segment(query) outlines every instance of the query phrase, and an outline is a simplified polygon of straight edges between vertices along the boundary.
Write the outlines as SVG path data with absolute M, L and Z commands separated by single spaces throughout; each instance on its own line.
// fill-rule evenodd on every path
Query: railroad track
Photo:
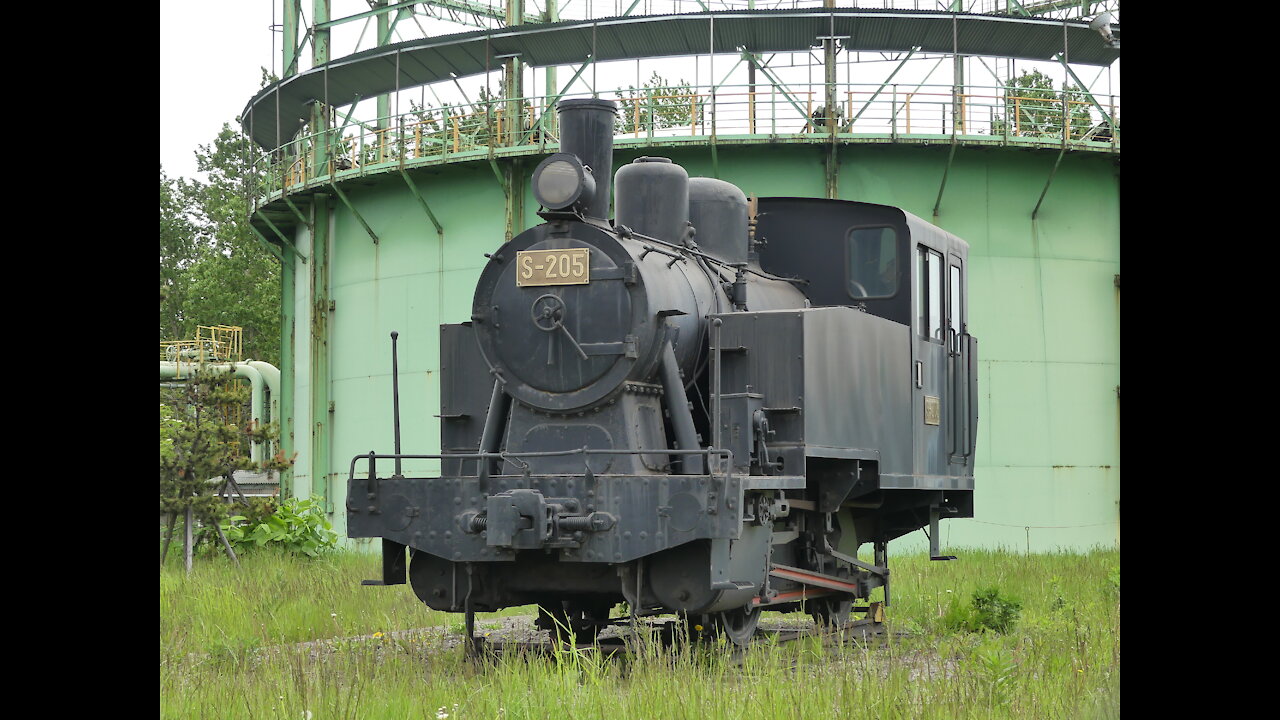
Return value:
M 772 626 L 760 625 L 747 648 L 737 648 L 739 653 L 753 647 L 796 641 L 805 638 L 820 638 L 824 646 L 832 647 L 847 644 L 867 643 L 877 638 L 904 637 L 907 633 L 890 631 L 882 621 L 866 618 L 849 622 L 842 627 L 820 629 L 813 625 L 803 626 L 784 624 Z M 619 635 L 600 637 L 593 643 L 561 644 L 550 639 L 537 641 L 494 639 L 476 637 L 469 654 L 476 657 L 497 657 L 510 654 L 551 656 L 563 652 L 585 653 L 611 657 L 630 653 L 632 632 L 626 623 L 619 625 Z M 690 642 L 675 619 L 645 625 L 665 648 Z

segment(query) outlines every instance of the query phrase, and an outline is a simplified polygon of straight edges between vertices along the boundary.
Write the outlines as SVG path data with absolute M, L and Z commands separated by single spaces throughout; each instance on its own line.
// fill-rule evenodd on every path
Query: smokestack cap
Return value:
M 585 109 L 592 110 L 607 110 L 617 114 L 617 105 L 615 101 L 599 98 L 573 98 L 569 99 L 562 99 L 557 104 L 557 111 L 562 112 Z

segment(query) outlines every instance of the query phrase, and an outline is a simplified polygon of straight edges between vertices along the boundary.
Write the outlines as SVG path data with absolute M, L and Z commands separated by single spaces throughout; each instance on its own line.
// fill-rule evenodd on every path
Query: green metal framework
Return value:
M 272 207 L 283 199 L 295 219 L 301 217 L 288 195 L 324 186 L 350 210 L 375 244 L 378 236 L 338 187 L 344 179 L 482 158 L 487 161 L 507 200 L 507 238 L 522 213 L 516 168 L 523 156 L 547 154 L 557 148 L 554 107 L 594 65 L 619 48 L 598 48 L 599 22 L 613 23 L 637 10 L 653 9 L 656 1 L 633 0 L 616 18 L 590 23 L 557 22 L 563 8 L 552 0 L 536 15 L 525 13 L 525 0 L 507 0 L 502 9 L 474 1 L 397 2 L 374 0 L 370 11 L 330 20 L 327 0 L 312 0 L 312 23 L 307 26 L 295 0 L 285 1 L 283 62 L 291 72 L 252 101 L 243 120 L 250 135 L 262 141 L 272 130 L 255 127 L 255 118 L 269 110 L 280 140 L 284 97 L 306 40 L 312 43 L 311 92 L 322 91 L 323 101 L 308 100 L 309 126 L 257 158 L 262 182 L 254 194 L 254 220 L 287 247 L 290 243 L 276 224 L 293 222 Z M 957 146 L 1012 146 L 1118 153 L 1118 95 L 1063 94 L 1061 104 L 1019 95 L 1016 86 L 965 84 L 961 52 L 1006 46 L 1011 57 L 1049 53 L 1042 24 L 1016 28 L 1042 34 L 1032 44 L 999 24 L 1050 12 L 1061 17 L 1061 50 L 1052 56 L 1085 89 L 1067 62 L 1074 32 L 1074 56 L 1088 62 L 1118 56 L 1062 13 L 1084 15 L 1106 8 L 1110 3 L 983 3 L 952 0 L 942 12 L 916 1 L 892 3 L 913 13 L 857 12 L 859 4 L 824 0 L 816 15 L 793 10 L 769 16 L 768 3 L 747 0 L 745 14 L 708 13 L 699 1 L 696 22 L 706 21 L 710 65 L 726 40 L 756 35 L 740 23 L 717 36 L 716 25 L 748 20 L 788 25 L 789 39 L 760 42 L 783 46 L 809 34 L 822 48 L 823 83 L 785 82 L 761 53 L 738 45 L 736 63 L 719 83 L 677 88 L 645 88 L 644 99 L 631 98 L 631 137 L 618 137 L 620 148 L 633 141 L 657 148 L 707 144 L 714 164 L 720 144 L 823 143 L 827 145 L 825 196 L 837 197 L 839 180 L 835 149 L 842 143 L 949 143 L 952 157 Z M 365 52 L 333 64 L 329 55 L 331 30 L 347 23 L 377 21 L 377 47 L 385 47 L 402 19 L 440 10 L 502 22 L 509 29 L 531 24 L 553 29 L 548 37 L 519 35 L 521 51 L 501 52 L 514 36 L 474 33 L 395 46 L 394 54 Z M 485 70 L 502 69 L 500 96 L 405 113 L 392 110 L 389 89 L 398 97 L 404 83 L 419 83 L 434 71 L 423 69 L 420 47 L 482 48 Z M 897 65 L 880 84 L 838 82 L 839 55 L 868 45 L 901 43 L 877 34 L 905 29 L 924 34 L 891 58 Z M 524 95 L 522 55 L 556 56 L 563 41 L 586 42 L 589 28 L 590 51 L 563 88 L 556 83 L 555 66 L 548 64 L 546 84 L 554 93 Z M 928 44 L 936 50 L 949 44 L 955 67 L 951 85 L 894 84 L 896 74 Z M 335 93 L 350 86 L 349 74 L 366 65 L 371 69 L 356 76 L 373 90 L 354 93 L 340 125 L 332 122 L 341 106 L 330 105 L 331 65 Z M 1077 105 L 1097 110 L 1104 122 L 1088 129 L 1063 121 Z M 688 129 L 654 111 L 688 100 Z M 685 37 L 670 47 L 632 51 L 643 55 L 696 50 L 697 40 Z M 371 93 L 378 100 L 375 119 L 354 120 L 358 102 Z M 735 69 L 745 61 L 749 69 L 747 85 L 725 85 Z M 939 215 L 949 172 L 944 171 L 933 210 Z M 657 27 L 653 17 L 614 29 Z M 599 4 L 585 2 L 576 8 L 590 18 Z M 390 61 L 394 83 L 376 79 Z M 425 197 L 410 184 L 419 202 L 431 213 Z M 993 22 L 994 31 L 975 32 L 977 26 Z M 591 96 L 609 96 L 590 83 Z M 757 82 L 757 72 L 767 80 L 766 91 Z M 454 59 L 441 55 L 435 61 L 456 64 Z M 307 28 L 299 39 L 298 22 Z M 666 3 L 679 10 L 680 0 Z
M 299 72 L 298 61 L 317 33 L 361 23 L 360 41 L 350 52 L 367 49 L 362 42 L 367 38 L 371 48 L 386 45 L 394 38 L 428 37 L 432 34 L 422 22 L 441 21 L 459 26 L 491 29 L 520 24 L 553 23 L 563 19 L 597 19 L 643 15 L 677 14 L 715 10 L 794 9 L 817 7 L 887 9 L 918 12 L 943 10 L 1008 17 L 1070 19 L 1089 18 L 1105 11 L 1119 15 L 1119 0 L 1057 0 L 1020 2 L 1016 0 L 830 0 L 717 0 L 710 4 L 697 0 L 573 0 L 562 3 L 552 0 L 527 3 L 534 12 L 522 7 L 514 17 L 509 2 L 469 0 L 369 0 L 371 9 L 343 17 L 329 18 L 327 9 L 312 8 L 315 14 L 301 10 L 300 0 L 281 0 L 285 16 L 280 26 L 283 37 L 281 77 L 288 77 Z M 375 33 L 367 33 L 370 20 L 381 23 Z

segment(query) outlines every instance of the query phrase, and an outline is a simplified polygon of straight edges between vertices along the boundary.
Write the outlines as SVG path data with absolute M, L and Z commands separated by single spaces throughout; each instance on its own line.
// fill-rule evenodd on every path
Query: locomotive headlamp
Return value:
M 533 176 L 533 193 L 537 201 L 546 208 L 552 210 L 560 210 L 589 204 L 595 193 L 596 182 L 589 169 L 574 155 L 566 153 L 557 153 L 545 159 L 535 170 Z

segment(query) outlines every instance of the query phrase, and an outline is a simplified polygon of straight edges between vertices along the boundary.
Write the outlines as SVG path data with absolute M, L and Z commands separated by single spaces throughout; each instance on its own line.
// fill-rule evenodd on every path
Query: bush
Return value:
M 244 515 L 231 516 L 223 524 L 223 530 L 229 542 L 237 552 L 270 545 L 316 557 L 337 547 L 337 537 L 323 510 L 321 498 L 314 497 L 308 500 L 289 499 L 284 502 L 272 513 L 255 522 Z
M 244 545 L 246 528 L 251 529 L 260 524 L 266 523 L 279 507 L 276 499 L 267 497 L 250 497 L 247 504 L 221 504 L 236 508 L 237 515 L 222 520 L 220 524 L 229 541 L 237 550 Z M 195 555 L 214 555 L 223 553 L 222 547 L 214 532 L 204 532 L 207 526 L 204 521 L 197 519 L 192 529 Z M 183 541 L 185 530 L 185 517 L 179 513 L 174 521 L 172 542 L 180 546 Z M 163 522 L 160 525 L 160 539 L 162 549 L 169 530 L 167 524 Z M 223 510 L 223 515 L 230 511 Z
M 1018 599 L 1002 595 L 998 588 L 992 587 L 975 591 L 968 606 L 962 605 L 958 599 L 954 600 L 943 619 L 944 626 L 953 631 L 979 632 L 992 631 L 1004 634 L 1012 630 L 1018 621 L 1022 604 Z

